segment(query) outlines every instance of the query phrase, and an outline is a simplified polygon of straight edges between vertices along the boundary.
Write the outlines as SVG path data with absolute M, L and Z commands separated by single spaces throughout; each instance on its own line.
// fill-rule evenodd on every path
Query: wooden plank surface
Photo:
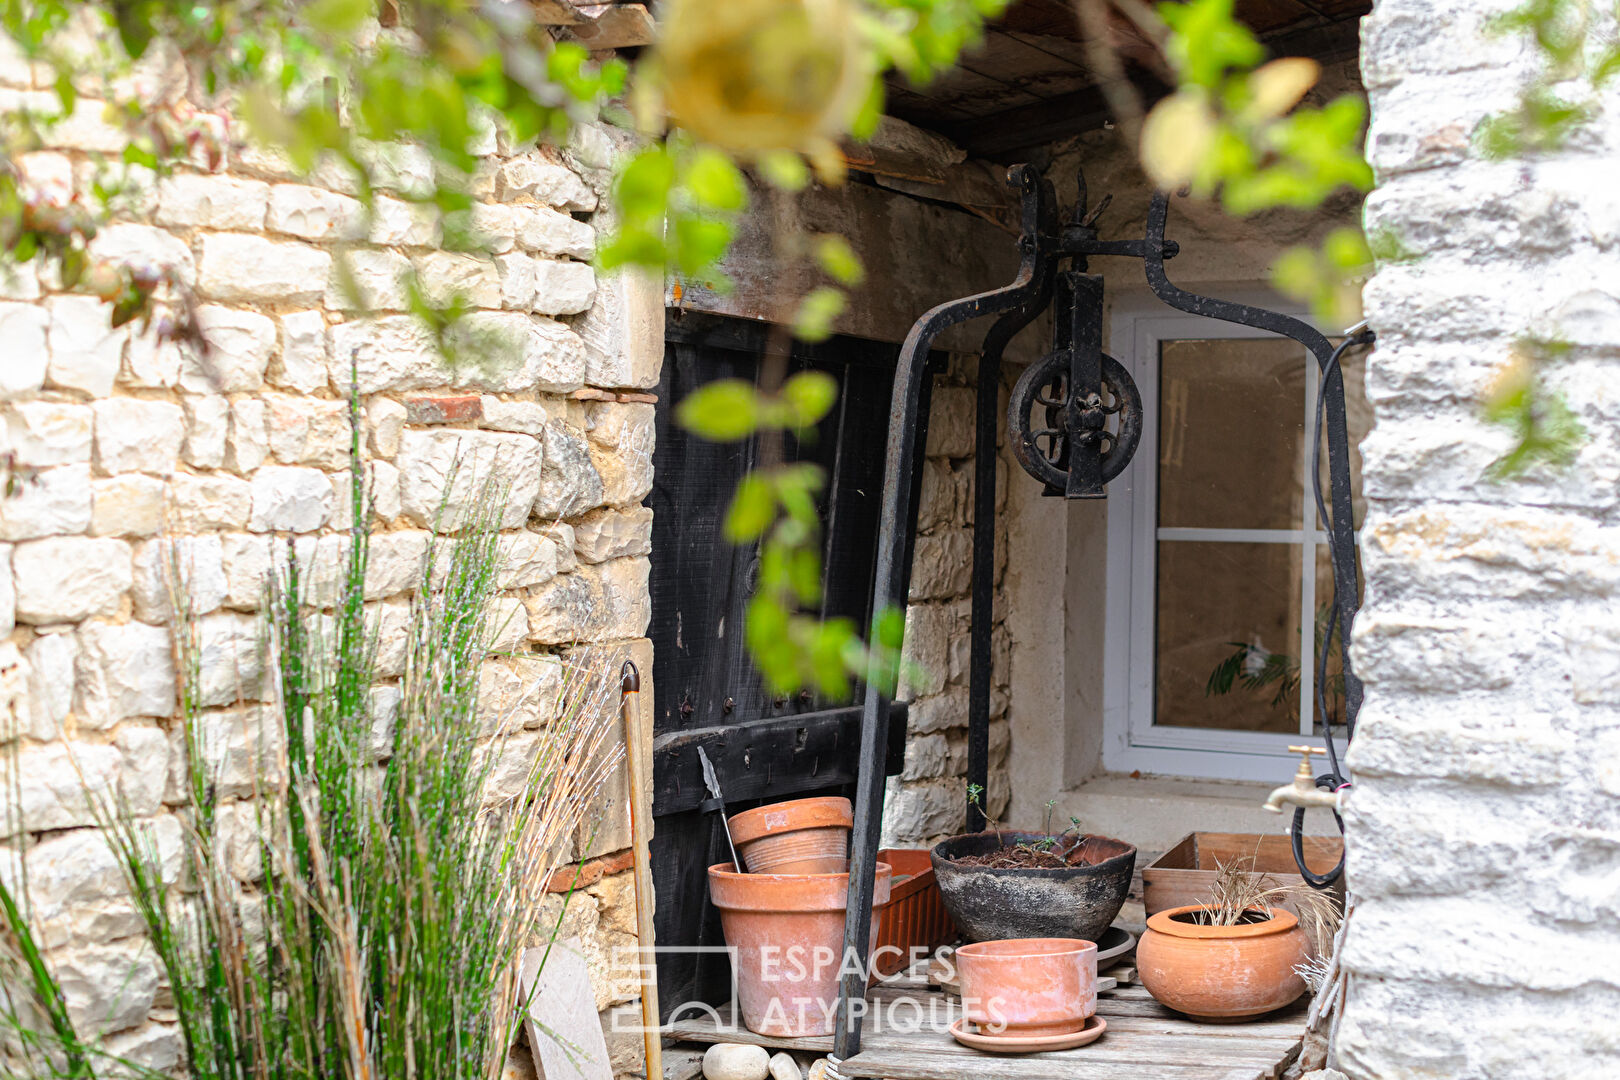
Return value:
M 1300 1004 L 1273 1016 L 1242 1024 L 1204 1024 L 1186 1019 L 1158 1004 L 1140 987 L 1123 986 L 1099 996 L 1097 1014 L 1109 1023 L 1108 1033 L 1091 1045 L 1063 1052 L 1002 1056 L 965 1047 L 948 1034 L 949 1023 L 961 1015 L 960 1005 L 939 992 L 888 983 L 874 987 L 869 997 L 875 1013 L 866 1018 L 861 1052 L 842 1065 L 843 1076 L 882 1080 L 951 1080 L 968 1075 L 989 1080 L 1131 1080 L 1150 1075 L 1157 1080 L 1272 1080 L 1298 1055 L 1304 1028 L 1304 1009 Z M 739 1042 L 785 1049 L 824 1052 L 831 1050 L 831 1036 L 790 1039 L 762 1037 L 730 1023 L 720 1028 L 706 1018 L 681 1021 L 669 1027 L 670 1035 L 699 1042 Z

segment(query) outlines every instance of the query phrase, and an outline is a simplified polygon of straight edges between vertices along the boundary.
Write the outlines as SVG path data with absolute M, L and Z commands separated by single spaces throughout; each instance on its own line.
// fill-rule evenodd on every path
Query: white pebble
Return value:
M 714 1044 L 705 1052 L 702 1064 L 703 1075 L 708 1080 L 765 1080 L 770 1071 L 770 1055 L 764 1048 L 759 1046 L 735 1044 Z
M 785 1052 L 779 1052 L 769 1058 L 768 1068 L 771 1080 L 804 1080 L 803 1074 L 794 1058 Z

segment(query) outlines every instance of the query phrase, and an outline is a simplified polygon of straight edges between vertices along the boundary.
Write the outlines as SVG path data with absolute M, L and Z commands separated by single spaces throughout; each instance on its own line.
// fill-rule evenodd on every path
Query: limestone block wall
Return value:
M 971 594 L 976 354 L 953 354 L 949 373 L 936 379 L 932 395 L 905 635 L 905 655 L 919 667 L 917 675 L 898 695 L 911 704 L 903 773 L 887 781 L 882 842 L 887 846 L 926 847 L 965 828 Z M 993 817 L 1005 813 L 1010 791 L 1007 771 L 1010 640 L 1005 623 L 1007 608 L 1002 585 L 1006 567 L 1006 490 L 1009 474 L 1003 448 L 998 447 L 995 618 L 990 732 L 991 764 L 986 805 Z
M 1620 155 L 1620 88 L 1594 95 L 1576 82 L 1567 92 L 1590 100 L 1596 112 L 1560 150 L 1498 162 L 1483 160 L 1473 139 L 1483 118 L 1514 108 L 1519 80 L 1536 60 L 1517 39 L 1485 33 L 1491 15 L 1512 5 L 1493 1 L 1379 0 L 1363 28 L 1362 69 L 1373 107 L 1368 149 L 1380 183 L 1365 207 L 1368 228 L 1395 236 L 1410 257 L 1382 267 L 1366 291 L 1367 312 L 1380 338 L 1367 370 L 1377 425 L 1362 446 L 1368 513 L 1362 535 L 1367 597 L 1353 645 L 1369 691 L 1349 761 L 1356 783 L 1346 802 L 1350 885 L 1355 899 L 1342 958 L 1351 978 L 1335 1042 L 1336 1064 L 1353 1078 L 1434 1076 L 1468 1080 L 1616 1075 L 1620 1066 L 1620 796 L 1620 442 L 1620 207 L 1613 178 Z M 1485 469 L 1513 443 L 1510 433 L 1480 420 L 1478 397 L 1519 362 L 1515 343 L 1533 337 L 1568 343 L 1568 352 L 1544 365 L 1541 377 L 1564 394 L 1586 430 L 1578 455 L 1567 468 L 1537 467 L 1510 482 L 1485 479 Z
M 159 974 L 92 813 L 90 797 L 115 794 L 177 843 L 175 686 L 163 576 L 164 544 L 179 544 L 200 626 L 204 699 L 224 730 L 270 693 L 256 658 L 260 600 L 275 548 L 293 538 L 306 559 L 333 561 L 347 527 L 350 382 L 361 399 L 367 476 L 377 500 L 367 601 L 383 627 L 379 666 L 386 679 L 400 674 L 399 636 L 441 499 L 452 529 L 484 477 L 507 485 L 497 619 L 507 657 L 487 663 L 485 709 L 541 725 L 536 687 L 555 677 L 558 654 L 579 643 L 603 643 L 637 657 L 651 699 L 648 588 L 653 397 L 663 351 L 659 286 L 594 275 L 595 220 L 616 146 L 605 129 L 584 128 L 567 150 L 513 146 L 489 131 L 472 223 L 491 240 L 488 256 L 442 250 L 440 221 L 402 197 L 429 184 L 429 162 L 401 151 L 369 225 L 347 179 L 333 170 L 304 175 L 271 153 L 233 144 L 219 169 L 184 169 L 162 179 L 133 168 L 132 197 L 94 242 L 97 254 L 171 268 L 196 291 L 210 350 L 202 356 L 109 321 L 110 305 L 22 266 L 0 286 L 0 443 L 7 495 L 0 501 L 0 740 L 0 843 L 12 883 L 23 865 L 44 938 L 78 1021 L 105 1032 L 111 1050 L 159 1070 L 175 1064 L 180 1046 Z M 578 839 L 585 865 L 566 920 L 591 949 L 597 1005 L 605 1011 L 635 999 L 635 985 L 607 968 L 608 951 L 635 938 L 623 776 L 605 793 L 601 824 Z M 102 102 L 88 97 L 19 164 L 29 184 L 60 201 L 87 194 L 123 134 L 102 121 Z M 477 360 L 450 367 L 406 309 L 398 274 L 412 267 L 431 296 L 464 295 L 476 309 L 459 333 Z M 0 57 L 0 102 L 50 102 L 50 74 Z M 360 311 L 337 285 L 337 264 L 347 251 L 366 304 Z M 243 753 L 222 780 L 229 792 L 252 793 Z M 620 1073 L 641 1069 L 639 1039 L 614 1047 Z

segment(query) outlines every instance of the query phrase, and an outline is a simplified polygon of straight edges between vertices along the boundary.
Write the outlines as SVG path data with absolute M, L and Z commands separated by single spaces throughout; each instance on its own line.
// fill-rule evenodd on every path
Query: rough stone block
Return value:
M 449 530 L 463 528 L 476 508 L 478 499 L 494 479 L 505 491 L 499 518 L 501 528 L 517 528 L 525 523 L 541 486 L 542 444 L 532 437 L 517 434 L 454 430 L 422 431 L 405 430 L 397 460 L 401 478 L 401 509 L 408 518 L 426 527 L 438 520 Z
M 92 514 L 89 532 L 96 536 L 122 536 L 135 537 L 152 536 L 163 530 L 165 523 L 165 497 L 167 488 L 163 480 L 150 476 L 132 474 L 92 481 Z
M 544 453 L 541 481 L 534 512 L 545 519 L 571 518 L 602 505 L 605 499 L 605 488 L 585 439 L 581 437 L 560 418 L 554 418 L 547 423 L 543 437 Z
M 572 324 L 582 340 L 586 361 L 586 380 L 591 386 L 649 388 L 658 386 L 664 353 L 664 302 L 662 278 L 631 268 L 626 268 L 599 278 L 592 307 Z
M 562 260 L 538 259 L 533 264 L 534 291 L 529 309 L 537 313 L 550 315 L 573 314 L 584 312 L 590 308 L 595 295 L 596 281 L 594 270 L 585 263 Z
M 20 479 L 13 493 L 0 500 L 0 540 L 26 540 L 50 536 L 82 534 L 88 530 L 92 516 L 92 490 L 89 466 L 80 464 L 40 470 L 31 477 Z
M 284 753 L 281 725 L 265 709 L 251 706 L 203 714 L 197 725 L 203 760 L 215 778 L 217 794 L 222 798 L 238 798 L 250 795 L 262 784 L 279 780 L 282 771 L 279 763 Z M 176 761 L 184 760 L 182 747 L 177 746 L 173 754 Z
M 963 458 L 973 455 L 974 445 L 976 405 L 976 389 L 968 387 L 937 386 L 933 389 L 925 454 L 929 457 Z
M 551 319 L 514 312 L 476 311 L 461 320 L 451 331 L 458 348 L 486 358 L 482 365 L 465 367 L 457 373 L 456 385 L 495 392 L 524 392 L 565 393 L 582 387 L 585 367 L 582 342 L 571 329 Z
M 340 393 L 347 394 L 351 380 L 351 362 L 357 366 L 359 391 L 364 395 L 386 390 L 406 390 L 438 387 L 449 381 L 430 336 L 417 320 L 406 315 L 353 320 L 329 327 L 328 335 L 332 382 Z
M 76 677 L 75 672 L 78 644 L 77 636 L 71 632 L 40 634 L 26 650 L 28 668 L 29 734 L 39 742 L 47 742 L 59 737 L 61 725 L 67 718 L 72 708 Z
M 524 207 L 521 220 L 522 224 L 518 239 L 522 248 L 544 254 L 588 260 L 594 255 L 596 243 L 595 229 L 589 224 L 577 220 L 569 215 L 544 207 Z
M 130 545 L 118 539 L 67 537 L 34 540 L 16 545 L 13 551 L 13 566 L 16 583 L 18 621 L 37 624 L 77 622 L 90 617 L 116 615 L 123 596 L 132 585 Z
M 204 305 L 197 310 L 197 323 L 209 347 L 202 353 L 188 353 L 180 377 L 181 389 L 194 393 L 227 393 L 258 390 L 261 386 L 278 338 L 275 321 L 261 314 L 214 305 Z
M 219 233 L 202 237 L 198 279 L 199 289 L 204 295 L 217 300 L 250 302 L 277 301 L 307 305 L 318 302 L 324 293 L 331 269 L 331 257 L 325 252 L 302 243 L 273 241 L 247 234 Z
M 640 506 L 622 510 L 604 509 L 589 513 L 574 524 L 575 551 L 580 561 L 594 564 L 628 556 L 649 555 L 652 550 L 652 532 L 653 510 Z
M 312 393 L 329 385 L 326 326 L 321 312 L 312 310 L 284 314 L 280 317 L 281 349 L 268 366 L 268 380 L 279 388 L 305 393 Z
M 331 514 L 333 498 L 332 488 L 325 475 L 316 469 L 286 466 L 264 466 L 254 474 L 252 482 L 252 514 L 248 528 L 255 532 L 285 531 L 292 532 L 310 532 L 320 528 Z
M 542 644 L 565 644 L 582 641 L 615 641 L 643 637 L 650 615 L 650 601 L 646 583 L 651 564 L 644 558 L 624 558 L 594 566 L 580 566 L 573 573 L 557 577 L 523 600 L 529 614 L 529 637 Z
M 171 537 L 145 542 L 135 548 L 132 562 L 134 611 L 137 619 L 158 625 L 168 622 L 172 612 L 171 594 L 176 594 L 193 615 L 207 614 L 219 608 L 227 598 L 228 586 L 224 568 L 222 538 L 216 535 L 189 537 Z
M 340 401 L 276 394 L 265 394 L 268 447 L 278 461 L 288 464 L 305 464 L 327 469 L 347 467 L 351 437 L 347 403 Z
M 47 370 L 47 384 L 58 388 L 81 391 L 93 397 L 109 396 L 120 369 L 125 341 L 128 335 L 127 327 L 112 328 L 110 324 L 112 305 L 89 296 L 59 295 L 45 300 L 50 320 L 48 331 L 50 361 Z
M 105 473 L 142 472 L 166 473 L 173 470 L 185 436 L 184 416 L 180 406 L 169 402 L 129 398 L 115 398 L 94 402 L 96 430 L 96 466 Z
M 181 372 L 187 361 L 187 355 L 192 349 L 191 344 L 160 338 L 162 319 L 174 317 L 159 305 L 154 307 L 154 319 L 152 325 L 143 329 L 139 324 L 132 325 L 127 342 L 120 381 L 126 386 L 144 388 L 172 388 L 178 384 Z
M 78 718 L 85 727 L 106 729 L 131 716 L 167 717 L 173 714 L 175 701 L 175 673 L 172 661 L 172 645 L 168 629 L 135 621 L 119 624 L 92 619 L 79 630 L 78 677 Z
M 497 576 L 497 587 L 502 590 L 533 587 L 550 580 L 558 574 L 558 554 L 555 543 L 549 538 L 526 530 L 501 535 L 498 548 L 499 569 Z
M 969 588 L 972 565 L 972 538 L 970 530 L 955 528 L 919 536 L 916 540 L 909 596 L 911 600 L 943 599 L 965 594 Z
M 503 200 L 511 201 L 524 196 L 544 205 L 572 211 L 591 211 L 597 208 L 598 198 L 588 185 L 567 167 L 547 161 L 536 151 L 510 160 L 499 168 L 498 189 Z
M 138 271 L 147 270 L 165 271 L 186 289 L 195 285 L 196 271 L 191 250 L 184 241 L 168 232 L 151 226 L 126 223 L 114 223 L 100 228 L 88 249 L 92 258 L 103 259 Z M 159 291 L 167 294 L 166 288 Z
M 547 418 L 545 407 L 538 402 L 524 401 L 508 401 L 488 394 L 482 397 L 482 413 L 478 425 L 486 429 L 515 432 L 538 436 L 543 435 Z
M 358 200 L 318 188 L 293 184 L 277 184 L 270 188 L 265 226 L 268 230 L 315 241 L 334 240 L 358 240 L 364 235 L 364 208 Z
M 269 188 L 264 182 L 216 175 L 178 173 L 160 180 L 157 190 L 158 198 L 157 223 L 168 226 L 196 226 L 226 230 L 256 231 L 264 227 Z
M 956 634 L 956 617 L 947 607 L 929 604 L 908 606 L 902 650 L 902 662 L 907 668 L 897 697 L 902 700 L 937 694 L 944 688 L 947 673 L 950 642 Z
M 378 196 L 373 203 L 373 220 L 370 238 L 371 242 L 386 246 L 431 247 L 439 245 L 439 227 L 433 208 L 424 204 L 412 203 L 386 196 Z
M 409 306 L 406 286 L 413 269 L 409 260 L 394 251 L 352 250 L 339 255 L 333 266 L 333 277 L 326 294 L 325 304 L 330 310 L 403 311 Z
M 452 252 L 433 252 L 416 257 L 414 261 L 420 287 L 427 303 L 437 306 L 449 306 L 458 298 L 475 308 L 500 308 L 502 304 L 502 286 L 499 272 L 492 261 Z
M 170 479 L 171 500 L 170 504 L 171 526 L 178 531 L 193 532 L 224 528 L 246 528 L 251 510 L 252 489 L 246 481 L 230 476 L 201 476 L 178 474 Z
M 603 501 L 613 505 L 638 503 L 650 492 L 652 483 L 652 462 L 655 438 L 655 413 L 653 405 L 641 403 L 589 402 L 586 411 L 591 459 L 603 482 Z
M 481 734 L 489 735 L 542 727 L 555 717 L 564 682 L 562 664 L 551 658 L 512 657 L 486 660 L 481 667 L 478 700 Z
M 0 302 L 0 340 L 7 342 L 7 360 L 0 367 L 0 402 L 31 396 L 43 387 L 50 358 L 45 336 L 51 317 L 46 309 L 31 304 Z
M 265 399 L 242 397 L 233 402 L 225 462 L 227 467 L 240 474 L 250 474 L 262 464 L 269 452 L 268 419 L 269 409 Z
M 76 1030 L 113 1033 L 136 1027 L 145 1021 L 153 1006 L 161 981 L 157 956 L 142 936 L 102 945 L 82 946 L 59 952 L 54 958 L 54 974 Z
M 186 436 L 181 455 L 188 464 L 198 468 L 217 468 L 224 463 L 231 404 L 223 395 L 184 395 L 182 402 L 186 423 Z
M 17 403 L 7 408 L 4 413 L 5 431 L 4 444 L 15 465 L 33 468 L 90 461 L 95 415 L 90 407 L 56 402 L 31 401 Z
M 375 398 L 367 405 L 365 411 L 368 445 L 374 455 L 384 458 L 393 458 L 398 450 L 407 414 L 405 408 L 397 402 L 386 398 Z
M 121 756 L 115 747 L 97 744 L 57 742 L 23 747 L 14 755 L 0 755 L 0 782 L 16 795 L 0 804 L 0 836 L 12 836 L 23 829 L 32 832 L 80 827 L 97 824 L 93 800 L 114 797 L 119 782 Z

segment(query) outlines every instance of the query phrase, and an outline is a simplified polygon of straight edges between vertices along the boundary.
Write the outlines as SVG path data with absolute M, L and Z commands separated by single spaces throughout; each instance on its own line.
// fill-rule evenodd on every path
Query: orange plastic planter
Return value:
M 962 1002 L 967 1018 L 986 1032 L 1009 1037 L 1037 1037 L 1062 1035 L 1080 1031 L 1096 1008 L 1096 944 L 1081 939 L 1031 938 L 980 942 L 961 946 L 954 954 L 960 980 Z
M 841 797 L 816 797 L 773 804 L 742 812 L 729 819 L 730 834 L 739 854 L 750 873 L 787 874 L 814 874 L 847 872 L 848 843 L 853 816 L 851 800 Z
M 1197 904 L 1167 909 L 1150 916 L 1136 952 L 1139 977 L 1156 1001 L 1202 1021 L 1237 1021 L 1255 1018 L 1294 1002 L 1305 990 L 1305 982 L 1293 969 L 1308 958 L 1308 937 L 1293 913 L 1278 908 L 1266 920 L 1234 926 L 1208 926 L 1178 918 L 1201 910 Z
M 745 1027 L 761 1035 L 787 1037 L 833 1034 L 836 1024 L 835 1012 L 842 955 L 848 874 L 737 874 L 727 862 L 709 867 L 710 897 L 720 914 L 726 944 L 734 950 L 740 1007 Z M 891 867 L 877 863 L 869 949 L 878 939 L 883 909 L 890 897 Z

